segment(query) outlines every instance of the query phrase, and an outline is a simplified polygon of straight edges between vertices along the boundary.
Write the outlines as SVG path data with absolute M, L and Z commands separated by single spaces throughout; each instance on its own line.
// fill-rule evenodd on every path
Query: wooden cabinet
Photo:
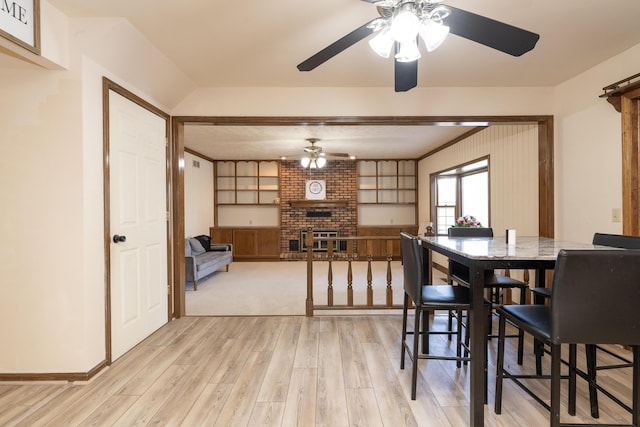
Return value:
M 273 227 L 247 227 L 243 228 L 229 227 L 213 227 L 209 229 L 213 243 L 233 243 L 234 260 L 279 260 L 280 256 L 280 229 Z
M 400 259 L 401 255 L 400 248 L 400 239 L 392 242 L 383 240 L 377 241 L 369 241 L 358 243 L 367 246 L 364 248 L 358 248 L 358 254 L 364 256 L 370 252 L 376 259 L 384 259 L 389 252 L 389 248 L 394 259 Z M 399 226 L 397 227 L 358 227 L 357 232 L 359 237 L 378 236 L 376 237 L 389 236 L 399 237 L 401 231 L 403 231 L 414 235 L 417 234 L 417 226 Z

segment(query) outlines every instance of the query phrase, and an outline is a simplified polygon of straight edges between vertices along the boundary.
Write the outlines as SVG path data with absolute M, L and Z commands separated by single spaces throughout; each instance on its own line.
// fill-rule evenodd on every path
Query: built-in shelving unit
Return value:
M 358 162 L 357 175 L 358 189 L 358 205 L 360 222 L 369 225 L 416 224 L 415 216 L 417 193 L 416 160 L 363 160 Z M 382 217 L 388 217 L 390 221 L 383 224 L 378 224 L 374 218 Z M 397 217 L 398 222 L 394 222 L 394 217 Z
M 405 203 L 415 203 L 416 199 L 416 166 L 414 160 L 381 160 L 373 161 L 362 161 L 358 162 L 358 203 L 390 203 L 394 204 Z
M 259 205 L 272 204 L 279 196 L 279 185 L 278 162 L 274 161 L 218 161 L 216 165 L 216 192 L 218 205 L 248 205 L 255 204 Z

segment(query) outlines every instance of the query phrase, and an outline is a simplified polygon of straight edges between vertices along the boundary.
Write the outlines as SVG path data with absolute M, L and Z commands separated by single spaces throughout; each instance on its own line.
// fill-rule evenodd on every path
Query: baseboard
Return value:
M 0 381 L 25 381 L 29 382 L 42 381 L 65 381 L 69 382 L 88 381 L 102 371 L 106 367 L 108 366 L 106 360 L 101 362 L 89 371 L 88 372 L 66 373 L 0 373 Z

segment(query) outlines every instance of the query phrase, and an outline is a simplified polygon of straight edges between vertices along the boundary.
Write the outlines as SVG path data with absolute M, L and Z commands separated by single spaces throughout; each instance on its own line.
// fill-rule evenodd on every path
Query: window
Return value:
M 454 225 L 456 218 L 465 215 L 474 215 L 484 226 L 489 226 L 489 165 L 488 158 L 472 162 L 432 175 L 432 187 L 434 194 L 431 218 L 435 219 L 435 230 L 438 235 L 446 235 L 448 228 Z

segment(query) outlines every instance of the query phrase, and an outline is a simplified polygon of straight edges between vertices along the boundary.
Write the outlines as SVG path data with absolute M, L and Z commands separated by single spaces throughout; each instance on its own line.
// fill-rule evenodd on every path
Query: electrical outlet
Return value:
M 612 222 L 621 222 L 621 209 L 619 208 L 613 208 L 612 211 Z

